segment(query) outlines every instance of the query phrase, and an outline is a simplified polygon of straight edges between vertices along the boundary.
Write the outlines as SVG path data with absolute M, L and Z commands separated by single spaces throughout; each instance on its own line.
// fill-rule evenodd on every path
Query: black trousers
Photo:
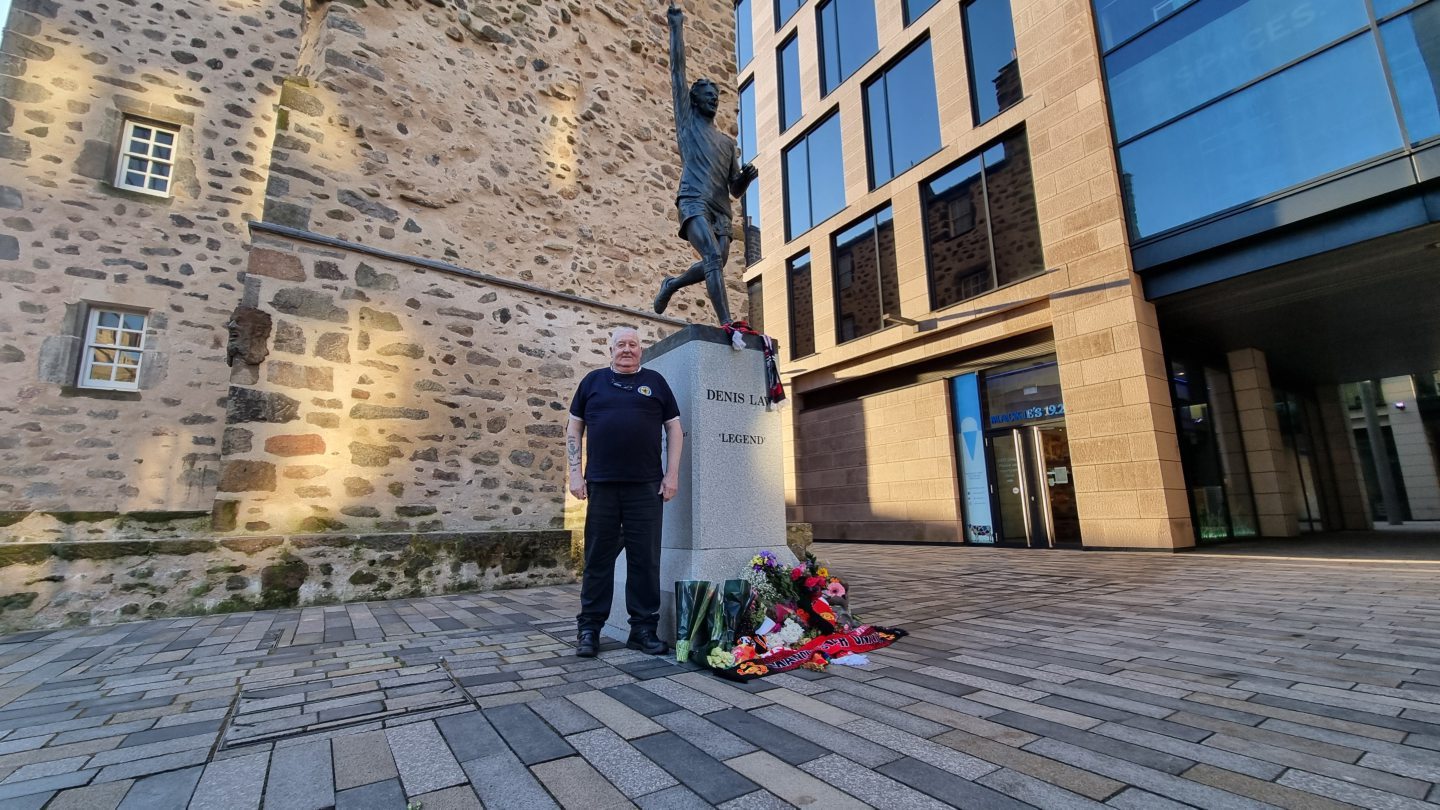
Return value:
M 585 567 L 582 581 L 581 610 L 577 617 L 578 630 L 601 630 L 609 616 L 614 590 L 614 566 L 621 549 L 625 551 L 627 568 L 626 603 L 632 633 L 640 629 L 656 630 L 660 607 L 659 576 L 662 500 L 659 481 L 642 483 L 597 482 L 587 484 L 589 501 L 585 529 Z

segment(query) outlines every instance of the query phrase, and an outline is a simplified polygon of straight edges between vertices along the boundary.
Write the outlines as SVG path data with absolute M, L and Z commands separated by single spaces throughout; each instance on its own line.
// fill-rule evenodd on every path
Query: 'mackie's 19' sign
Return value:
M 706 389 L 706 400 L 709 401 L 730 403 L 763 407 L 766 403 L 764 396 L 737 391 L 729 391 L 714 389 Z

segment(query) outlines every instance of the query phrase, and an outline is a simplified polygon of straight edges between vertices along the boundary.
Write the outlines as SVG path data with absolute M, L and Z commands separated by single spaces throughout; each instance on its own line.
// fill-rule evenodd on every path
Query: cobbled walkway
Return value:
M 569 649 L 578 588 L 569 586 L 30 633 L 0 638 L 0 808 L 337 808 L 612 807 L 719 807 L 1044 808 L 1434 808 L 1440 791 L 1440 564 L 1294 561 L 1174 555 L 833 546 L 818 551 L 852 586 L 856 606 L 869 621 L 908 627 L 911 636 L 871 657 L 870 666 L 774 676 L 739 688 L 696 670 L 608 645 L 596 660 L 576 660 Z

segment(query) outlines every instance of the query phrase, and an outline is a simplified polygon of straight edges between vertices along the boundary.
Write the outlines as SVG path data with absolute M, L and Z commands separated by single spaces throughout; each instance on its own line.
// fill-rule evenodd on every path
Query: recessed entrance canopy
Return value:
M 1313 383 L 1337 383 L 1409 374 L 1440 368 L 1440 224 L 1432 224 L 1155 299 L 1159 323 L 1167 341 L 1176 340 L 1217 353 L 1253 347 L 1266 353 L 1271 369 Z

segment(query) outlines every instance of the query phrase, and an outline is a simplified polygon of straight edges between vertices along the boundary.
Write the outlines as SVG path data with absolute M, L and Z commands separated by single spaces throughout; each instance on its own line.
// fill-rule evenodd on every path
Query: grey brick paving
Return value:
M 182 807 L 188 804 L 202 773 L 200 765 L 195 767 L 148 776 L 135 782 L 119 806 L 120 810 L 151 810 L 155 808 Z
M 1221 808 L 1283 807 L 1292 810 L 1436 807 L 1440 796 L 1440 611 L 1434 588 L 1440 564 L 1057 552 L 1040 554 L 990 549 L 841 546 L 817 550 L 849 583 L 866 618 L 908 628 L 912 635 L 862 667 L 788 673 L 741 686 L 609 643 L 596 660 L 571 655 L 575 586 L 145 622 L 0 636 L 0 808 L 254 808 L 395 807 L 420 800 L 428 810 L 485 807 L 775 808 L 800 803 L 890 807 Z
M 387 729 L 386 736 L 407 795 L 418 795 L 465 783 L 467 778 L 434 723 L 423 722 Z
M 213 762 L 205 767 L 191 800 L 190 807 L 196 810 L 251 810 L 260 806 L 269 763 L 268 755 L 262 752 Z

